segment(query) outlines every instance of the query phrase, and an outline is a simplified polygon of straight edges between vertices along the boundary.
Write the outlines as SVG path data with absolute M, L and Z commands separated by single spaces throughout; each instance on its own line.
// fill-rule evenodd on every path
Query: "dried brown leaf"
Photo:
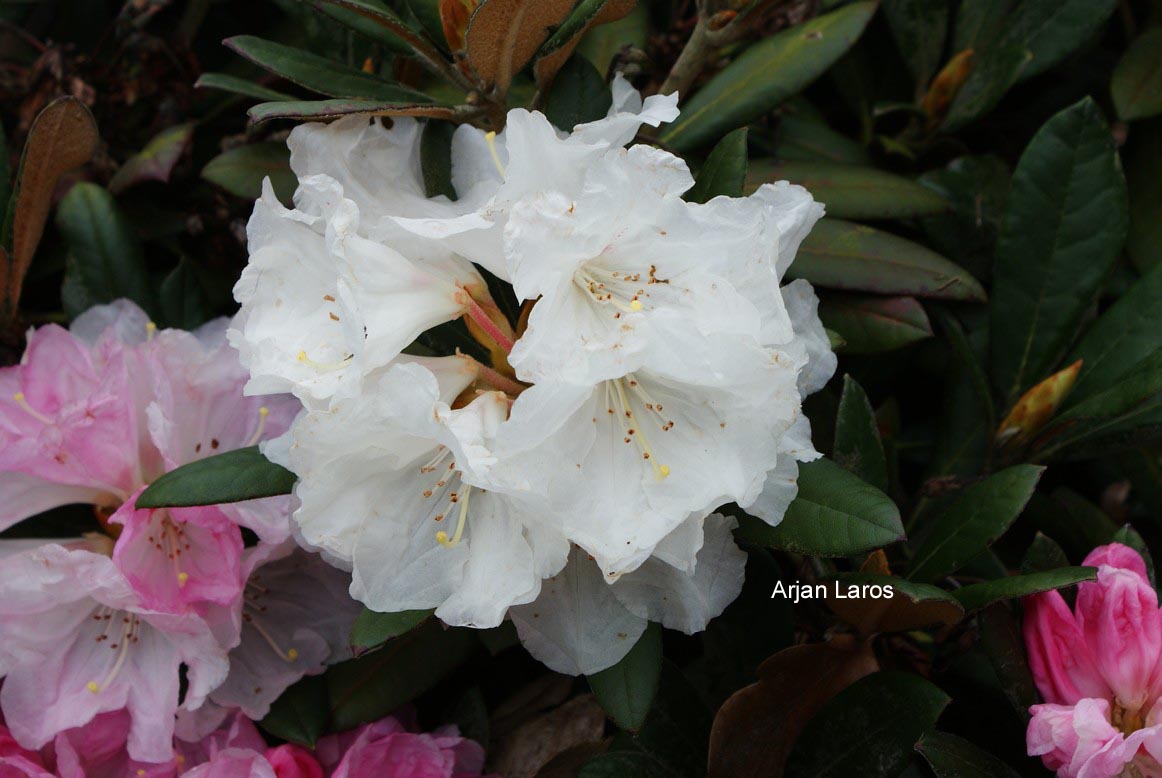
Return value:
M 543 91 L 548 89 L 560 69 L 565 63 L 585 35 L 592 27 L 616 21 L 628 15 L 635 8 L 636 0 L 608 0 L 597 13 L 564 44 L 539 58 L 534 66 L 534 74 L 538 89 Z
M 501 95 L 506 93 L 514 75 L 527 64 L 550 35 L 553 27 L 561 23 L 573 7 L 573 0 L 484 0 L 477 8 L 470 21 L 465 37 L 468 62 L 484 84 L 495 88 Z
M 592 694 L 576 697 L 557 708 L 522 724 L 506 737 L 502 738 L 493 753 L 491 771 L 512 778 L 530 778 L 560 754 L 576 747 L 600 741 L 604 733 L 606 715 Z

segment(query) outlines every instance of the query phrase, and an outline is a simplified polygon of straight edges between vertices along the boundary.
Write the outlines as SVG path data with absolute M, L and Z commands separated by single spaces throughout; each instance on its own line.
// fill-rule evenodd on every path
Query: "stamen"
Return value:
M 53 420 L 37 411 L 29 405 L 23 392 L 18 392 L 13 395 L 13 401 L 17 404 L 28 414 L 45 424 L 53 425 Z
M 127 660 L 130 644 L 138 641 L 134 633 L 139 624 L 138 616 L 123 617 L 122 637 L 119 645 L 111 646 L 119 652 L 116 660 L 113 666 L 100 683 L 89 681 L 86 685 L 86 689 L 90 692 L 96 694 L 108 688 L 110 684 L 114 681 Z
M 459 543 L 463 533 L 466 524 L 469 502 L 473 487 L 465 483 L 462 498 L 454 494 L 452 501 L 454 503 L 459 502 L 460 507 L 457 525 L 451 540 L 445 531 L 441 530 L 436 533 L 436 540 L 442 546 L 449 548 L 454 546 Z
M 177 578 L 178 578 L 179 586 L 182 587 L 187 583 L 190 577 L 188 573 L 184 572 L 179 572 Z
M 157 325 L 152 321 L 148 321 L 145 326 L 147 337 L 147 343 L 152 341 L 156 333 L 157 329 Z
M 495 143 L 496 131 L 489 131 L 484 137 L 494 164 L 503 179 L 506 174 L 506 170 L 500 159 Z
M 647 396 L 631 373 L 624 377 L 606 382 L 607 401 L 610 406 L 617 404 L 618 415 L 625 419 L 626 429 L 625 443 L 635 442 L 642 454 L 643 459 L 650 463 L 657 481 L 665 480 L 671 473 L 670 467 L 657 461 L 646 434 L 640 425 L 635 426 L 635 417 L 623 384 L 628 381 L 632 390 L 644 401 Z M 647 400 L 644 404 L 648 412 L 658 415 L 659 406 Z M 668 431 L 674 424 L 668 421 L 660 425 L 661 431 Z
M 270 634 L 249 614 L 245 614 L 244 617 L 245 622 L 255 629 L 268 645 L 280 658 L 289 663 L 294 661 L 299 657 L 299 652 L 293 647 L 288 648 L 285 652 L 278 645 Z
M 246 444 L 246 448 L 255 445 L 261 440 L 264 433 L 267 420 L 269 413 L 269 408 L 265 406 L 261 406 L 258 410 L 259 418 L 259 423 L 256 430 Z
M 461 288 L 456 301 L 464 306 L 463 311 L 465 316 L 469 318 L 486 333 L 491 340 L 507 354 L 510 353 L 516 342 L 493 321 L 467 290 Z
M 326 372 L 345 368 L 354 355 L 348 355 L 338 362 L 332 363 L 319 363 L 309 358 L 305 350 L 300 350 L 297 355 L 297 361 L 319 371 Z
M 640 285 L 641 273 L 622 273 L 591 265 L 587 265 L 580 268 L 574 273 L 573 282 L 596 302 L 603 305 L 611 305 L 621 312 L 639 312 L 645 309 L 640 297 L 646 294 L 644 287 Z M 615 313 L 613 318 L 620 318 L 620 313 Z

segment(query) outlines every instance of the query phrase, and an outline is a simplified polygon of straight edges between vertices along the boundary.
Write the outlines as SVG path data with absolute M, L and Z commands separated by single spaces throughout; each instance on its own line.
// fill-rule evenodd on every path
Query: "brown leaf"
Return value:
M 62 96 L 46 106 L 37 117 L 30 128 L 13 192 L 15 206 L 10 235 L 10 254 L 4 257 L 5 281 L 3 304 L 0 311 L 5 319 L 11 319 L 17 308 L 24 278 L 41 237 L 58 181 L 63 174 L 88 162 L 96 149 L 99 137 L 95 121 L 89 111 L 79 99 Z
M 885 552 L 881 549 L 878 549 L 867 556 L 860 568 L 860 572 L 863 572 L 887 576 L 892 574 L 890 568 Z
M 466 34 L 466 49 L 468 62 L 485 85 L 495 88 L 501 95 L 506 94 L 513 76 L 526 65 L 549 36 L 553 27 L 559 24 L 572 9 L 573 0 L 483 0 L 471 18 Z
M 957 94 L 972 70 L 974 54 L 973 49 L 966 49 L 953 56 L 941 71 L 936 75 L 922 101 L 922 106 L 929 119 L 929 123 L 934 126 L 943 120 Z
M 1082 360 L 1078 360 L 1072 364 L 1035 385 L 1022 396 L 999 426 L 996 435 L 997 445 L 1002 448 L 1015 447 L 1027 441 L 1045 425 L 1052 417 L 1072 388 L 1082 365 Z
M 604 733 L 606 715 L 592 694 L 576 697 L 555 709 L 522 724 L 506 737 L 502 738 L 492 754 L 491 772 L 495 772 L 510 778 L 530 778 L 560 754 L 575 747 L 600 741 Z
M 464 47 L 464 37 L 470 18 L 478 5 L 479 0 L 439 0 L 438 8 L 445 39 L 451 51 L 456 52 L 462 51 Z
M 911 582 L 903 579 L 862 572 L 827 581 L 826 605 L 839 617 L 856 628 L 863 635 L 911 630 L 934 625 L 949 625 L 958 623 L 964 616 L 964 608 L 951 595 L 934 586 Z M 848 596 L 837 597 L 837 591 L 849 592 L 848 585 L 865 585 L 892 586 L 893 597 Z
M 716 715 L 710 735 L 708 773 L 711 778 L 758 775 L 775 778 L 783 775 L 785 761 L 796 739 L 806 724 L 830 698 L 855 681 L 877 670 L 878 666 L 868 644 L 857 643 L 848 636 L 839 636 L 828 643 L 804 644 L 788 648 L 767 659 L 758 669 L 760 681 L 738 691 L 725 702 Z
M 109 183 L 108 188 L 110 192 L 116 194 L 138 183 L 149 180 L 168 182 L 170 174 L 193 138 L 194 123 L 190 122 L 167 128 L 152 139 L 136 154 L 126 161 L 117 171 Z
M 534 73 L 538 89 L 544 91 L 548 89 L 557 73 L 568 59 L 587 31 L 595 26 L 616 21 L 628 15 L 635 8 L 636 0 L 607 0 L 598 12 L 567 41 L 558 47 L 540 57 L 534 65 Z

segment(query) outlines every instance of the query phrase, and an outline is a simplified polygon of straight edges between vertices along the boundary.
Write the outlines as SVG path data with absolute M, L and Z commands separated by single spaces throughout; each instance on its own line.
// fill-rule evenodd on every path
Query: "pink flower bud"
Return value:
M 1061 596 L 1056 590 L 1024 598 L 1025 611 L 1023 628 L 1029 663 L 1036 684 L 1046 702 L 1065 705 L 1071 705 L 1084 698 L 1108 698 L 1112 696 L 1110 688 L 1101 675 L 1080 627 Z
M 1096 549 L 1087 557 L 1086 564 L 1098 564 L 1098 580 L 1080 584 L 1077 602 L 1077 623 L 1099 671 L 1113 693 L 1117 704 L 1130 713 L 1141 711 L 1150 701 L 1150 689 L 1155 667 L 1162 652 L 1162 624 L 1157 595 L 1146 577 L 1144 564 L 1136 552 L 1118 543 Z
M 265 756 L 273 768 L 277 778 L 324 778 L 324 772 L 319 763 L 310 752 L 298 746 L 291 744 L 284 744 L 266 751 Z

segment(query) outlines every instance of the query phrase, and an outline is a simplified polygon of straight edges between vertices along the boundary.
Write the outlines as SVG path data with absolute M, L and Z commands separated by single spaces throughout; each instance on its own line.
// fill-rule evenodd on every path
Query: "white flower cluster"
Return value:
M 827 382 L 836 367 L 810 286 L 801 280 L 782 287 L 779 280 L 823 208 L 804 190 L 781 181 L 744 198 L 719 197 L 700 205 L 681 199 L 694 182 L 682 159 L 644 144 L 625 148 L 642 126 L 675 119 L 677 96 L 642 97 L 618 76 L 608 117 L 561 133 L 541 113 L 513 109 L 500 135 L 461 125 L 452 143 L 452 180 L 459 199 L 426 196 L 420 153 L 423 124 L 404 117 L 386 126 L 364 116 L 301 126 L 290 135 L 291 163 L 299 181 L 293 211 L 280 206 L 268 184 L 249 224 L 250 263 L 234 291 L 242 309 L 229 336 L 251 373 L 248 393 L 293 392 L 305 406 L 290 432 L 264 450 L 298 474 L 296 519 L 302 540 L 353 573 L 352 595 L 379 612 L 431 608 L 448 625 L 490 628 L 511 617 L 527 650 L 557 672 L 590 674 L 623 658 L 651 620 L 693 634 L 738 596 L 746 557 L 733 543 L 734 520 L 711 512 L 731 501 L 775 525 L 796 493 L 797 462 L 816 458 L 800 399 Z M 430 356 L 403 353 L 425 330 L 461 318 L 495 356 L 490 367 L 464 355 Z M 517 324 L 501 316 L 479 267 L 511 286 L 525 307 Z

